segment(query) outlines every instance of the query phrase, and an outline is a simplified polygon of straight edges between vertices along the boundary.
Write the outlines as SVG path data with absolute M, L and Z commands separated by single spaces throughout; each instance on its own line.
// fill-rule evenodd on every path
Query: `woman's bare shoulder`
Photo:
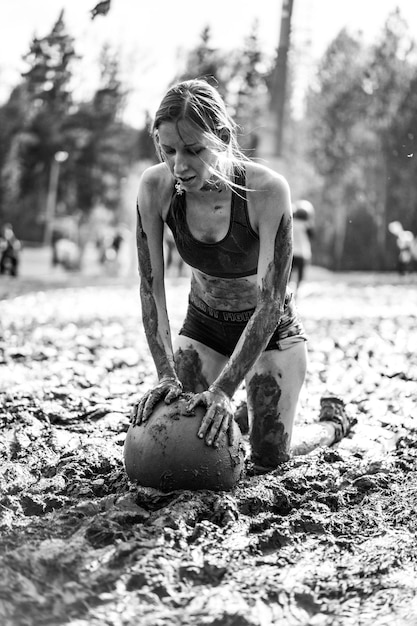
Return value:
M 159 213 L 164 220 L 169 206 L 174 184 L 173 179 L 165 164 L 161 163 L 149 167 L 144 170 L 140 179 L 138 197 L 138 203 L 139 207 L 142 211 L 147 210 L 152 212 L 155 208 L 159 208 Z
M 152 165 L 146 168 L 142 173 L 140 179 L 140 188 L 145 189 L 149 192 L 160 192 L 166 188 L 172 189 L 173 183 L 173 179 L 164 163 L 157 163 L 159 164 Z
M 251 161 L 247 163 L 245 167 L 246 171 L 246 183 L 249 190 L 254 191 L 270 193 L 284 193 L 288 191 L 288 183 L 284 176 L 265 165 Z
M 255 163 L 249 163 L 246 169 L 246 182 L 248 190 L 247 194 L 249 212 L 253 226 L 258 230 L 261 223 L 268 224 L 274 224 L 281 219 L 283 215 L 291 215 L 291 203 L 289 186 L 284 176 L 261 164 Z

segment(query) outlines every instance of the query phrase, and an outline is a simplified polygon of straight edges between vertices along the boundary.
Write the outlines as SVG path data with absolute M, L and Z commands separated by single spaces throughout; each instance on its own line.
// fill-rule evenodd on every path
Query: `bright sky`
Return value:
M 204 3 L 197 0 L 113 0 L 108 15 L 91 20 L 89 12 L 99 0 L 0 0 L 0 101 L 4 101 L 13 85 L 19 81 L 19 74 L 26 66 L 21 57 L 27 52 L 33 36 L 41 37 L 49 33 L 61 9 L 65 9 L 65 19 L 69 32 L 75 39 L 76 50 L 83 58 L 75 87 L 77 94 L 90 95 L 96 84 L 97 76 L 97 59 L 103 43 L 107 41 L 121 54 L 124 78 L 131 90 L 127 116 L 130 123 L 140 125 L 146 108 L 153 112 L 180 64 L 186 50 L 195 46 L 204 27 L 210 24 L 214 45 L 226 51 L 241 46 L 256 19 L 263 51 L 272 57 L 278 45 L 282 0 L 210 0 Z M 378 35 L 389 12 L 398 6 L 409 24 L 411 33 L 417 33 L 417 0 L 294 0 L 293 41 L 307 43 L 308 55 L 300 59 L 300 63 L 311 68 L 312 59 L 317 59 L 342 27 L 346 26 L 355 32 L 362 32 L 367 41 L 372 41 Z

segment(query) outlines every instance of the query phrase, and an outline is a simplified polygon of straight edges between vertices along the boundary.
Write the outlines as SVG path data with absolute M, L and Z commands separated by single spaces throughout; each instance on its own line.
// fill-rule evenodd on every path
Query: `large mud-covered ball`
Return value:
M 200 489 L 217 490 L 229 490 L 235 486 L 244 473 L 244 448 L 239 427 L 233 422 L 234 444 L 229 446 L 225 436 L 217 449 L 207 445 L 197 434 L 206 409 L 198 405 L 192 415 L 186 415 L 186 398 L 181 398 L 168 405 L 163 400 L 157 404 L 149 419 L 145 423 L 129 427 L 124 446 L 124 456 L 125 468 L 129 478 L 143 486 L 153 487 L 165 491 L 180 489 L 196 490 Z

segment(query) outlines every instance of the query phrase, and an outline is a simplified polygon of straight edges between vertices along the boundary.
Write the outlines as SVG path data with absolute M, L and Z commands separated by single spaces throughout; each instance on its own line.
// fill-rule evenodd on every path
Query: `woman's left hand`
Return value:
M 222 438 L 227 434 L 229 445 L 233 445 L 233 423 L 234 415 L 231 400 L 225 392 L 215 386 L 211 386 L 207 391 L 200 393 L 194 395 L 192 399 L 188 403 L 187 409 L 191 412 L 197 405 L 202 405 L 206 408 L 206 412 L 202 420 L 198 434 L 199 438 L 205 438 L 206 444 L 217 448 Z

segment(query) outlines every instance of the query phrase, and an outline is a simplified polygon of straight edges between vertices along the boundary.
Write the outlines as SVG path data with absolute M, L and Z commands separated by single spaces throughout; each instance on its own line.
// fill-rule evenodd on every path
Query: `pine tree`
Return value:
M 44 226 L 42 220 L 44 215 L 51 171 L 56 153 L 66 149 L 65 141 L 64 124 L 72 103 L 71 89 L 72 69 L 72 62 L 77 58 L 74 47 L 74 41 L 67 31 L 64 19 L 64 14 L 62 10 L 50 33 L 41 38 L 34 37 L 30 45 L 29 51 L 24 57 L 29 66 L 28 70 L 23 73 L 22 89 L 26 92 L 28 99 L 28 108 L 26 122 L 20 132 L 31 139 L 20 143 L 19 160 L 21 164 L 20 195 L 18 202 L 21 220 L 25 225 L 25 229 L 29 230 L 39 239 Z
M 240 139 L 240 144 L 247 152 L 248 156 L 255 156 L 259 139 L 258 132 L 263 123 L 268 100 L 266 80 L 267 75 L 264 57 L 261 49 L 258 32 L 258 22 L 254 21 L 251 32 L 245 39 L 242 51 L 237 56 L 233 73 L 235 78 L 232 84 L 236 92 L 231 96 L 229 93 L 229 104 L 232 99 L 234 106 L 234 117 L 241 130 Z
M 390 221 L 399 219 L 401 213 L 402 197 L 405 189 L 414 189 L 414 200 L 417 183 L 412 175 L 408 181 L 404 180 L 404 164 L 409 172 L 407 158 L 405 164 L 400 156 L 403 151 L 401 143 L 404 138 L 403 130 L 407 128 L 407 121 L 416 117 L 413 108 L 406 105 L 412 97 L 413 78 L 417 70 L 415 63 L 415 45 L 410 37 L 406 21 L 402 17 L 400 11 L 397 9 L 388 16 L 378 42 L 371 48 L 369 61 L 366 68 L 367 118 L 369 126 L 375 133 L 376 142 L 374 176 L 375 194 L 374 212 L 378 241 L 379 263 L 381 268 L 386 268 L 387 264 L 388 225 Z M 402 184 L 396 185 L 402 178 Z
M 117 53 L 112 52 L 109 46 L 105 43 L 100 55 L 100 83 L 91 100 L 81 104 L 76 112 L 67 119 L 65 127 L 69 145 L 69 150 L 72 155 L 69 171 L 75 190 L 73 201 L 77 208 L 86 213 L 98 203 L 104 204 L 108 209 L 116 209 L 119 202 L 121 182 L 137 152 L 138 131 L 125 125 L 121 119 L 126 96 L 126 91 L 120 78 L 120 65 Z
M 50 33 L 41 39 L 35 37 L 30 45 L 30 49 L 24 58 L 30 67 L 27 72 L 23 73 L 27 90 L 33 100 L 33 116 L 43 110 L 47 110 L 48 114 L 61 115 L 67 113 L 72 101 L 71 96 L 70 84 L 72 76 L 71 65 L 76 56 L 74 45 L 74 40 L 67 32 L 64 20 L 64 11 L 62 10 Z

